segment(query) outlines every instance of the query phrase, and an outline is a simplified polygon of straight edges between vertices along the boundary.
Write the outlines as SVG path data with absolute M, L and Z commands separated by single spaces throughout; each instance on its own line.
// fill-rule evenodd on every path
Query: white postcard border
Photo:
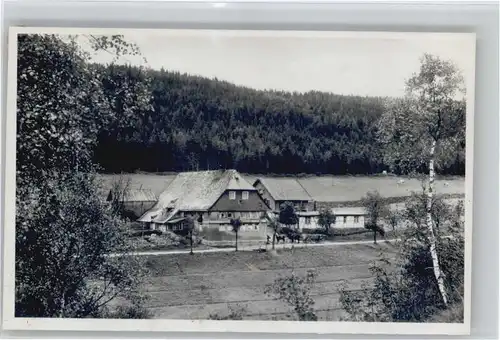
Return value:
M 283 333 L 306 334 L 353 334 L 448 335 L 464 335 L 470 333 L 471 306 L 472 227 L 473 217 L 473 173 L 475 73 L 474 65 L 470 65 L 470 69 L 465 70 L 467 82 L 466 153 L 465 203 L 465 257 L 464 324 L 425 323 L 393 323 L 280 321 L 228 321 L 163 319 L 145 320 L 119 319 L 69 319 L 47 318 L 14 318 L 15 288 L 15 227 L 16 137 L 17 47 L 17 35 L 24 33 L 30 34 L 41 33 L 64 34 L 125 34 L 133 32 L 157 32 L 161 29 L 106 29 L 93 28 L 11 27 L 9 31 L 8 48 L 8 64 L 6 134 L 5 189 L 3 255 L 3 329 L 8 330 L 102 331 L 195 332 Z M 466 53 L 473 53 L 475 65 L 476 45 L 476 37 L 475 33 L 381 32 L 295 31 L 223 30 L 176 29 L 162 29 L 162 33 L 177 35 L 200 35 L 261 36 L 341 38 L 401 38 L 418 35 L 428 35 L 433 38 L 452 36 L 462 36 L 470 41 L 470 50 Z

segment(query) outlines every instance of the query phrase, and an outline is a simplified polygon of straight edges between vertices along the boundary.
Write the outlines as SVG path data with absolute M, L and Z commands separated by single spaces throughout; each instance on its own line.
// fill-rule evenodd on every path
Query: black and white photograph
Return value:
M 474 102 L 475 34 L 427 33 L 126 29 L 10 28 L 7 139 L 4 281 L 4 319 L 23 327 L 116 330 L 207 330 L 354 333 L 375 325 L 386 333 L 402 332 L 403 327 L 424 333 L 460 334 L 469 332 L 472 218 L 472 133 Z

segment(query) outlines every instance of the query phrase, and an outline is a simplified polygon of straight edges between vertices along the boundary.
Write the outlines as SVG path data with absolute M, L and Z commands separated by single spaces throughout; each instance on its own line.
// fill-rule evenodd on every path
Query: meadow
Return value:
M 344 314 L 339 302 L 339 288 L 345 279 L 348 283 L 348 289 L 360 289 L 362 283 L 371 277 L 369 267 L 380 252 L 384 252 L 389 258 L 393 257 L 396 251 L 395 247 L 388 243 L 382 242 L 376 245 L 370 244 L 342 245 L 311 247 L 279 250 L 275 252 L 238 252 L 230 251 L 226 253 L 178 254 L 151 256 L 146 258 L 147 267 L 152 271 L 145 288 L 149 296 L 147 307 L 153 314 L 154 318 L 169 319 L 206 319 L 215 314 L 221 317 L 226 317 L 233 311 L 239 311 L 245 320 L 288 320 L 295 319 L 292 307 L 281 301 L 265 293 L 265 288 L 277 278 L 294 273 L 301 276 L 312 268 L 318 275 L 310 293 L 315 301 L 315 309 L 320 320 L 339 320 Z
M 146 306 L 156 319 L 207 319 L 216 315 L 220 318 L 228 317 L 233 311 L 240 314 L 244 320 L 294 320 L 296 317 L 291 306 L 265 293 L 266 286 L 278 278 L 293 273 L 304 274 L 310 269 L 315 270 L 318 276 L 311 290 L 319 320 L 338 321 L 345 315 L 339 301 L 339 288 L 345 281 L 351 290 L 359 290 L 363 283 L 371 280 L 370 267 L 381 251 L 392 259 L 397 251 L 391 244 L 379 239 L 379 243 L 324 245 L 264 252 L 244 251 L 236 252 L 229 248 L 227 252 L 211 253 L 197 253 L 190 255 L 186 253 L 150 256 L 146 257 L 147 266 L 151 271 L 144 288 L 149 297 Z M 377 190 L 385 197 L 404 197 L 421 190 L 421 182 L 416 179 L 388 176 L 309 176 L 298 179 L 316 201 L 331 202 L 346 202 L 360 200 L 368 191 Z M 100 174 L 104 191 L 109 190 L 113 181 L 121 176 L 130 179 L 132 187 L 150 188 L 157 196 L 166 188 L 176 174 L 135 173 L 118 175 Z M 436 180 L 436 191 L 441 194 L 464 195 L 465 178 L 456 177 Z M 338 237 L 336 241 L 347 241 L 355 239 L 372 240 L 371 232 L 350 237 Z M 250 184 L 259 176 L 245 175 Z M 230 234 L 226 240 L 232 245 L 234 236 Z M 401 208 L 399 203 L 390 206 Z
M 360 199 L 369 191 L 378 190 L 383 197 L 401 197 L 408 196 L 413 192 L 420 192 L 422 187 L 420 180 L 413 178 L 407 178 L 392 176 L 307 176 L 299 178 L 300 183 L 312 196 L 315 201 L 322 202 L 337 202 L 356 201 Z M 133 173 L 135 174 L 102 174 L 98 176 L 102 182 L 103 191 L 107 192 L 111 187 L 112 182 L 121 176 L 126 179 L 129 178 L 132 187 L 150 189 L 157 195 L 163 192 L 176 175 L 172 174 Z M 449 178 L 441 179 L 436 180 L 435 187 L 436 192 L 440 194 L 464 194 L 465 190 L 465 181 L 464 177 L 453 177 Z M 252 175 L 243 175 L 251 184 L 257 177 L 271 177 L 269 176 Z M 400 180 L 404 180 L 404 183 L 399 183 Z

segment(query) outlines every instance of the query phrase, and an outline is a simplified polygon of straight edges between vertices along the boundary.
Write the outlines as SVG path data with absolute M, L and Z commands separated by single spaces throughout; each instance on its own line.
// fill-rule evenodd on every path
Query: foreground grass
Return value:
M 376 245 L 371 244 L 351 245 L 340 245 L 333 247 L 326 246 L 318 247 L 309 247 L 290 249 L 282 249 L 261 253 L 254 251 L 219 253 L 185 254 L 146 256 L 145 263 L 153 276 L 197 274 L 205 274 L 249 270 L 249 265 L 259 270 L 269 270 L 303 268 L 312 268 L 328 266 L 348 266 L 373 261 L 382 252 L 386 253 L 389 257 L 395 253 L 395 248 L 389 244 L 382 242 Z
M 146 257 L 146 264 L 152 275 L 144 287 L 150 297 L 147 308 L 153 313 L 155 318 L 190 319 L 208 319 L 211 315 L 216 314 L 223 318 L 231 314 L 235 308 L 241 311 L 243 320 L 293 320 L 295 316 L 288 305 L 264 293 L 265 288 L 277 278 L 294 273 L 301 275 L 311 268 L 317 271 L 317 280 L 311 291 L 320 320 L 339 320 L 343 313 L 339 300 L 338 290 L 343 281 L 347 280 L 351 289 L 360 289 L 362 282 L 372 277 L 369 268 L 381 251 L 389 257 L 394 256 L 396 249 L 390 244 L 380 243 L 378 244 L 346 245 L 288 249 L 265 253 L 251 252 L 241 252 L 162 255 Z
M 440 312 L 431 317 L 428 321 L 432 323 L 463 323 L 464 317 L 464 307 L 463 303 L 453 305 L 449 306 L 446 310 Z

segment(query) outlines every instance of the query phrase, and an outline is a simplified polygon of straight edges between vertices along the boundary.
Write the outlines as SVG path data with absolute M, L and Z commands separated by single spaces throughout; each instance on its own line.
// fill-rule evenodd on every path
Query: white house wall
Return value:
M 305 228 L 308 229 L 313 229 L 320 228 L 320 226 L 318 223 L 318 218 L 314 216 L 309 217 L 301 216 L 299 218 L 299 227 L 301 230 Z
M 332 228 L 341 229 L 364 228 L 365 218 L 364 216 L 336 216 L 336 223 L 332 224 Z M 301 230 L 305 228 L 308 229 L 322 228 L 318 223 L 318 216 L 313 216 L 309 217 L 310 219 L 309 223 L 306 222 L 307 217 L 303 216 L 299 216 L 299 227 Z
M 336 218 L 336 222 L 333 226 L 334 228 L 343 229 L 360 228 L 364 228 L 365 218 L 364 216 L 337 216 Z

